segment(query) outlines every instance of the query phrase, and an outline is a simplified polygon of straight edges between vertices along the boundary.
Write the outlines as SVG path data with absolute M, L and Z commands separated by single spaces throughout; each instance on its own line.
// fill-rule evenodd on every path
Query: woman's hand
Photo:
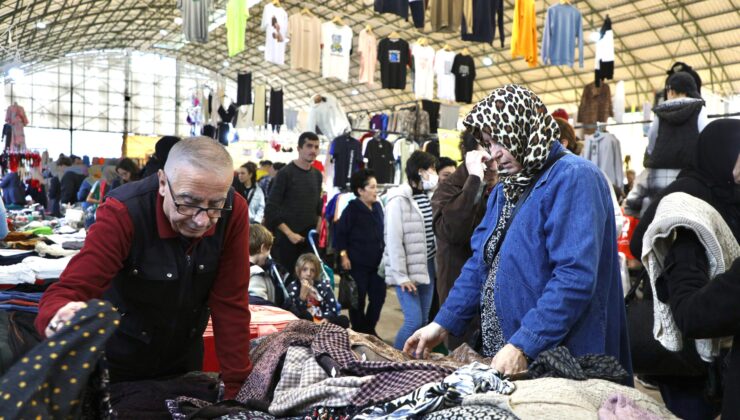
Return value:
M 410 281 L 406 281 L 408 282 L 401 283 L 400 286 L 401 290 L 407 292 L 411 293 L 416 294 L 417 290 L 417 289 L 414 283 Z
M 341 265 L 344 271 L 349 271 L 352 269 L 351 262 L 346 254 L 341 257 Z
M 513 375 L 527 370 L 528 365 L 527 362 L 526 357 L 523 352 L 512 344 L 506 344 L 494 357 L 491 363 L 491 367 L 495 369 L 500 373 L 504 375 Z
M 403 352 L 413 357 L 420 359 L 426 359 L 433 348 L 438 345 L 447 337 L 448 333 L 443 327 L 436 323 L 433 322 L 418 330 L 410 337 L 409 337 L 404 345 Z

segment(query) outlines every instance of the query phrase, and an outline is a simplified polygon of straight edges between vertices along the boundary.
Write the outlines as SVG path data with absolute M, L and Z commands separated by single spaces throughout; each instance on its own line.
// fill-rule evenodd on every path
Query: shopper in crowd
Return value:
M 387 284 L 395 287 L 399 302 L 404 315 L 404 322 L 395 339 L 395 347 L 401 349 L 408 338 L 413 332 L 427 324 L 434 291 L 436 246 L 433 228 L 432 208 L 429 196 L 438 183 L 438 176 L 436 172 L 436 158 L 431 154 L 416 150 L 407 160 L 405 168 L 408 183 L 391 189 L 387 195 L 385 232 L 385 279 Z
M 321 196 L 322 190 L 322 174 L 312 166 L 319 152 L 319 140 L 317 134 L 310 132 L 305 132 L 299 136 L 298 145 L 298 157 L 284 168 L 275 176 L 267 202 L 265 213 L 266 225 L 275 233 L 275 240 L 273 256 L 283 267 L 294 267 L 299 255 L 310 250 L 306 237 L 311 229 L 317 229 L 321 222 L 322 204 Z
M 26 203 L 25 194 L 25 190 L 22 179 L 17 171 L 9 171 L 2 179 L 0 182 L 0 187 L 2 189 L 4 205 L 10 209 L 18 209 L 23 207 Z
M 250 223 L 262 223 L 264 217 L 265 201 L 265 197 L 262 189 L 257 184 L 257 166 L 252 162 L 247 162 L 237 169 L 237 176 L 234 183 L 235 190 L 245 198 L 249 206 L 249 213 Z
M 740 258 L 735 260 L 725 273 L 710 280 L 708 254 L 719 251 L 722 255 L 732 252 L 728 249 L 713 251 L 702 244 L 694 230 L 687 228 L 677 228 L 675 239 L 663 263 L 664 270 L 656 282 L 657 299 L 670 305 L 674 320 L 684 337 L 689 339 L 718 338 L 735 335 L 734 346 L 726 360 L 728 367 L 723 373 L 724 395 L 722 406 L 722 418 L 736 418 L 740 410 L 740 314 L 736 307 L 740 299 Z M 635 230 L 631 245 L 633 255 L 642 255 L 644 236 L 648 226 L 655 220 L 657 208 L 664 197 L 674 193 L 686 193 L 709 204 L 727 225 L 735 241 L 740 241 L 740 120 L 724 119 L 709 123 L 699 136 L 694 167 L 685 171 L 653 201 Z M 719 413 L 718 405 L 707 402 L 705 395 L 709 377 L 664 377 L 650 377 L 658 382 L 662 397 L 668 408 L 681 418 L 715 418 Z M 688 209 L 692 213 L 700 210 Z
M 356 199 L 350 201 L 344 210 L 335 229 L 334 248 L 339 251 L 342 269 L 350 272 L 358 287 L 358 308 L 348 308 L 353 331 L 377 335 L 376 328 L 386 296 L 386 286 L 384 281 L 378 274 L 378 268 L 381 262 L 385 245 L 383 236 L 384 224 L 384 215 L 382 207 L 378 201 L 377 181 L 372 170 L 363 169 L 353 173 L 349 182 Z M 369 303 L 366 308 L 366 297 Z
M 553 117 L 558 126 L 560 131 L 560 135 L 559 139 L 562 145 L 568 150 L 576 155 L 580 155 L 581 149 L 582 149 L 581 145 L 577 140 L 574 128 L 569 124 L 567 120 L 557 117 Z
M 300 317 L 302 313 L 295 305 L 288 293 L 280 274 L 273 268 L 274 262 L 269 258 L 274 239 L 273 235 L 262 224 L 251 224 L 249 235 L 250 263 L 249 305 L 263 305 L 279 307 Z
M 86 177 L 87 170 L 79 164 L 73 164 L 69 167 L 64 167 L 64 172 L 61 177 L 60 188 L 60 200 L 62 204 L 74 204 L 80 201 L 77 195 Z M 81 162 L 81 158 L 76 158 L 77 161 Z
M 164 136 L 159 139 L 155 145 L 155 153 L 151 156 L 138 176 L 142 179 L 148 176 L 155 174 L 160 170 L 164 169 L 169 153 L 172 148 L 181 138 L 174 136 Z
M 436 291 L 441 306 L 446 300 L 449 292 L 460 273 L 465 262 L 471 257 L 470 238 L 483 217 L 490 192 L 497 181 L 497 172 L 489 155 L 479 144 L 470 132 L 466 131 L 461 137 L 460 149 L 465 161 L 446 181 L 439 184 L 431 199 L 437 248 L 436 265 L 437 273 Z M 463 338 L 450 335 L 447 339 L 448 350 L 453 350 L 463 343 Z M 479 328 L 479 320 L 475 316 L 465 330 L 464 336 L 468 336 Z
M 271 177 L 274 176 L 273 169 L 273 162 L 269 160 L 263 160 L 259 162 L 259 168 L 257 171 L 257 179 L 259 183 L 264 177 L 269 176 Z
M 258 184 L 262 189 L 264 193 L 265 197 L 269 197 L 272 187 L 274 179 L 277 174 L 280 170 L 286 166 L 285 163 L 279 162 L 275 162 L 271 167 L 268 175 L 258 180 Z
M 626 183 L 624 184 L 623 191 L 623 195 L 626 197 L 632 189 L 634 187 L 636 175 L 635 171 L 631 169 L 630 169 L 626 171 L 625 170 L 625 175 Z
M 51 174 L 51 177 L 49 181 L 49 190 L 50 214 L 54 217 L 62 217 L 61 208 L 61 179 L 67 170 L 71 165 L 71 160 L 62 154 L 56 162 L 55 165 L 55 172 Z
M 440 157 L 437 162 L 436 167 L 437 173 L 439 177 L 439 183 L 445 182 L 455 171 L 457 167 L 457 163 L 453 159 L 446 157 Z
M 559 128 L 539 98 L 527 88 L 516 85 L 507 85 L 493 91 L 487 98 L 475 105 L 463 123 L 490 153 L 496 164 L 501 181 L 494 189 L 483 220 L 474 233 L 471 242 L 474 255 L 467 261 L 434 322 L 414 333 L 405 345 L 404 351 L 422 358 L 449 333 L 460 336 L 479 306 L 481 313 L 481 353 L 493 358 L 492 366 L 505 375 L 527 370 L 528 362 L 544 351 L 563 345 L 574 355 L 603 354 L 614 356 L 629 373 L 631 367 L 613 213 L 608 184 L 598 168 L 590 162 L 567 152 L 558 140 Z M 567 222 L 563 220 L 564 213 L 569 215 Z
M 122 158 L 116 166 L 116 171 L 121 181 L 121 184 L 125 184 L 131 182 L 139 180 L 139 175 L 140 171 L 137 165 L 132 159 L 128 158 Z
M 328 279 L 324 279 L 321 274 L 323 270 L 321 261 L 316 255 L 309 253 L 300 256 L 297 260 L 294 273 L 286 280 L 286 288 L 293 303 L 300 312 L 299 317 L 316 322 L 330 322 L 345 328 L 349 328 L 349 319 L 345 316 L 339 314 L 337 302 Z
M 249 347 L 248 266 L 244 263 L 249 259 L 247 207 L 245 200 L 231 191 L 233 164 L 231 157 L 222 146 L 201 136 L 183 140 L 173 147 L 164 170 L 139 182 L 130 182 L 110 192 L 104 204 L 99 207 L 95 224 L 88 234 L 81 252 L 71 260 L 58 281 L 48 288 L 41 300 L 35 326 L 46 337 L 54 336 L 90 298 L 105 298 L 123 313 L 119 326 L 105 346 L 111 382 L 167 378 L 202 369 L 203 334 L 210 314 L 216 339 L 216 353 L 221 367 L 226 399 L 233 399 L 251 370 Z
M 676 72 L 669 77 L 666 84 L 667 100 L 654 108 L 655 118 L 648 133 L 648 144 L 644 158 L 645 173 L 640 175 L 637 183 L 627 196 L 625 204 L 625 211 L 631 215 L 641 215 L 657 195 L 677 178 L 681 170 L 689 168 L 692 164 L 693 154 L 700 134 L 708 122 L 706 106 L 699 93 L 694 78 L 687 72 Z
M 94 184 L 98 182 L 102 177 L 102 166 L 98 165 L 93 165 L 88 168 L 88 175 L 83 181 L 77 193 L 77 202 L 82 203 L 82 208 L 85 212 L 91 205 L 86 201 Z
M 86 211 L 85 222 L 87 229 L 94 223 L 99 205 L 103 203 L 107 195 L 114 187 L 114 183 L 117 178 L 118 177 L 114 167 L 109 165 L 104 167 L 102 170 L 102 176 L 92 187 L 85 201 L 89 204 L 89 206 Z

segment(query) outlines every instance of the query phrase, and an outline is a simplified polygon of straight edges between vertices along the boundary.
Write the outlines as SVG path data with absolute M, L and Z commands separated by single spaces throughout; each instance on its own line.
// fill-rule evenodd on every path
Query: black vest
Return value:
M 656 169 L 685 169 L 693 165 L 698 143 L 699 132 L 697 122 L 704 101 L 697 101 L 686 104 L 675 104 L 664 103 L 665 107 L 656 107 L 655 112 L 659 119 L 658 133 L 653 151 L 645 163 L 645 167 Z
M 218 264 L 224 242 L 225 231 L 231 214 L 226 212 L 218 221 L 214 235 L 203 238 L 195 242 L 181 237 L 165 239 L 159 237 L 157 227 L 157 210 L 158 178 L 156 174 L 139 181 L 123 185 L 107 194 L 125 205 L 133 224 L 134 232 L 129 255 L 104 296 L 111 301 L 121 314 L 120 326 L 107 344 L 106 350 L 112 381 L 135 380 L 173 376 L 202 368 L 202 336 L 209 318 L 207 300 L 218 271 Z M 234 191 L 230 189 L 227 202 L 232 204 Z

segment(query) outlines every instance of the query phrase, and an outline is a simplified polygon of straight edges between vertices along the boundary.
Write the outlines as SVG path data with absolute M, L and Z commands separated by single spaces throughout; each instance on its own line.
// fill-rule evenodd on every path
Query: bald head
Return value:
M 185 168 L 199 172 L 206 172 L 212 176 L 232 178 L 233 172 L 233 160 L 227 151 L 222 145 L 210 138 L 202 136 L 187 138 L 177 142 L 170 151 L 164 170 L 170 178 L 176 179 L 180 170 Z

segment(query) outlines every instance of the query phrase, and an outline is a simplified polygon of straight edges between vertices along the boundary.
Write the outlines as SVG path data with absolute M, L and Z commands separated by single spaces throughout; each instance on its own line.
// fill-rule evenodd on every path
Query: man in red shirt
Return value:
M 90 299 L 102 297 L 112 302 L 121 314 L 121 323 L 105 347 L 112 382 L 171 377 L 201 369 L 203 353 L 202 335 L 211 314 L 216 342 L 216 348 L 228 399 L 235 396 L 252 368 L 249 356 L 249 332 L 250 314 L 248 304 L 249 254 L 248 207 L 244 199 L 231 189 L 233 162 L 227 151 L 212 139 L 197 137 L 180 141 L 172 149 L 164 169 L 140 181 L 126 184 L 110 192 L 105 203 L 98 209 L 96 222 L 91 228 L 82 251 L 72 259 L 58 282 L 45 292 L 39 306 L 36 328 L 48 337 L 65 327 L 65 322 Z

